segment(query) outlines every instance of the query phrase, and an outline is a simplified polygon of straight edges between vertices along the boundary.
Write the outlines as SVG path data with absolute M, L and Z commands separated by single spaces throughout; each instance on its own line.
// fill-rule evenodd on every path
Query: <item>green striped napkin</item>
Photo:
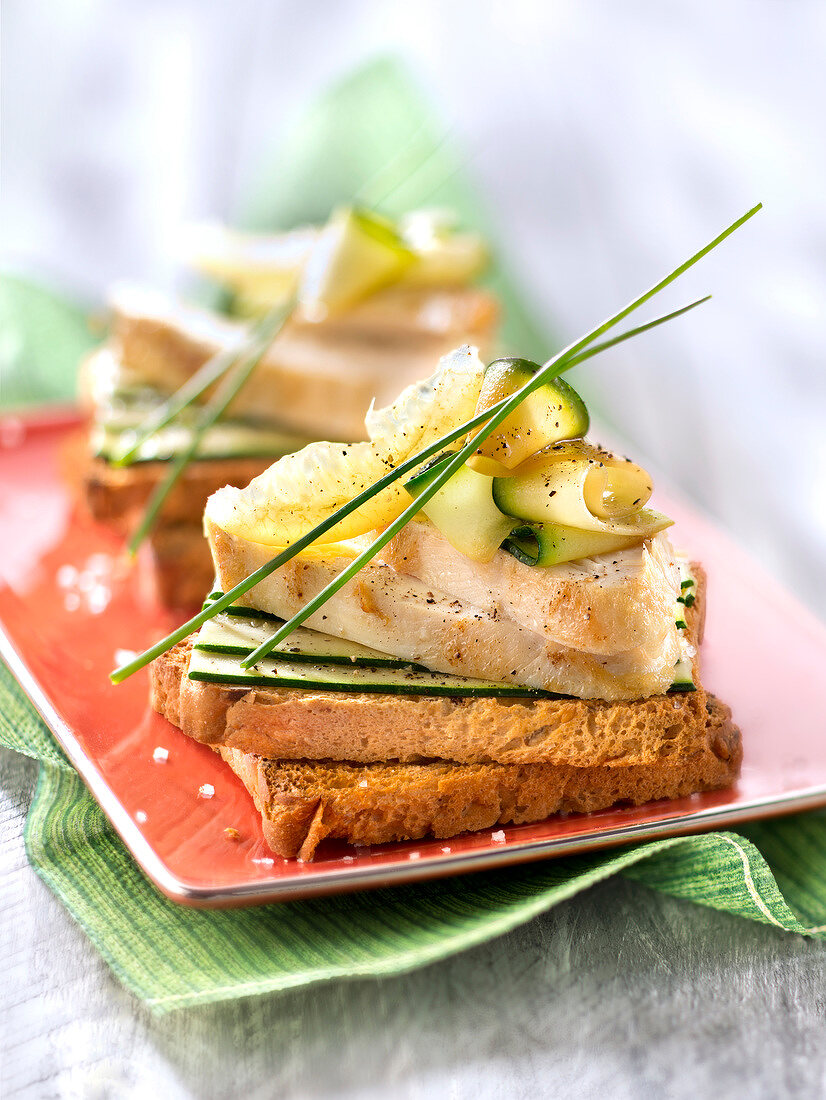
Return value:
M 362 894 L 228 911 L 199 912 L 170 903 L 146 880 L 6 668 L 0 664 L 0 744 L 39 760 L 39 777 L 24 835 L 32 865 L 88 934 L 120 980 L 156 1012 L 289 989 L 331 979 L 397 974 L 435 961 L 502 934 L 617 872 L 673 895 L 794 932 L 817 937 L 826 933 L 826 817 L 814 814 L 748 827 L 741 835 L 724 833 L 669 839 L 603 853 Z M 378 61 L 333 91 L 299 128 L 266 178 L 278 180 L 278 187 L 263 185 L 250 204 L 247 224 L 262 227 L 324 217 L 332 202 L 347 198 L 398 150 L 398 142 L 417 132 L 439 141 L 416 92 L 393 63 Z M 0 279 L 0 371 L 5 405 L 52 399 L 70 393 L 75 359 L 91 341 L 79 310 L 19 280 Z M 468 223 L 486 227 L 486 217 L 445 152 L 430 158 L 427 170 L 390 196 L 389 209 L 414 205 L 425 196 L 459 210 Z M 541 359 L 549 343 L 522 308 L 522 299 L 499 265 L 494 282 L 509 315 L 506 336 L 510 352 Z
M 386 890 L 241 910 L 198 911 L 180 907 L 161 896 L 145 878 L 5 667 L 0 665 L 0 743 L 40 759 L 40 773 L 25 831 L 28 860 L 90 937 L 121 982 L 158 1013 L 211 1002 L 282 991 L 332 979 L 387 976 L 423 966 L 498 936 L 605 878 L 620 872 L 667 893 L 793 932 L 822 937 L 826 930 L 826 816 L 811 814 L 749 827 L 740 835 L 724 832 L 663 840 L 610 852 Z

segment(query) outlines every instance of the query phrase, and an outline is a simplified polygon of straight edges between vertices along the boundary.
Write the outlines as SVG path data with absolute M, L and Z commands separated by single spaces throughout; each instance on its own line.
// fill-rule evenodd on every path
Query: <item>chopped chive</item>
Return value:
M 686 579 L 681 582 L 681 589 L 684 590 L 690 587 L 694 586 L 695 582 L 693 579 Z
M 690 593 L 682 600 L 687 608 L 691 608 L 696 601 L 695 595 Z
M 679 629 L 687 629 L 687 623 L 683 620 L 676 620 L 676 627 Z
M 241 389 L 268 349 L 272 341 L 291 315 L 295 303 L 291 301 L 266 315 L 265 322 L 256 327 L 254 337 L 241 356 L 237 354 L 229 371 L 225 373 L 215 393 L 200 411 L 192 432 L 190 443 L 174 460 L 164 479 L 156 488 L 146 508 L 140 523 L 128 542 L 129 555 L 134 555 L 142 542 L 151 530 L 170 492 L 197 452 L 204 434 L 218 420 Z

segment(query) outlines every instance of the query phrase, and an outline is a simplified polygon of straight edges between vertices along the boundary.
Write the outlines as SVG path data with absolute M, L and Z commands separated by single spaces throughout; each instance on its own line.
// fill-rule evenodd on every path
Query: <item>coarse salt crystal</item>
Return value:
M 73 566 L 68 564 L 63 564 L 57 571 L 56 577 L 59 587 L 64 588 L 69 588 L 75 583 L 78 575 L 77 569 Z
M 147 820 L 147 816 L 146 812 L 142 810 L 138 810 L 135 814 L 136 821 L 141 824 L 145 823 Z
M 417 860 L 421 857 L 421 853 L 417 851 L 409 852 L 408 859 L 411 860 Z
M 445 854 L 450 854 L 452 850 L 450 847 L 441 847 L 441 852 Z
M 158 745 L 153 752 L 153 760 L 157 763 L 164 763 L 168 761 L 169 755 L 169 750 Z
M 504 830 L 499 830 L 491 834 L 491 838 L 492 842 L 501 844 L 506 842 L 506 836 Z
M 369 785 L 367 780 L 363 780 L 358 783 L 359 788 L 365 788 Z
M 208 783 L 200 785 L 198 792 L 199 797 L 206 799 L 211 799 L 215 793 L 215 789 L 213 785 Z
M 87 601 L 89 609 L 92 614 L 100 614 L 107 607 L 111 597 L 111 591 L 105 586 L 97 584 L 88 594 Z
M 97 578 L 90 572 L 85 570 L 78 575 L 77 585 L 80 591 L 87 594 L 93 590 L 97 584 Z

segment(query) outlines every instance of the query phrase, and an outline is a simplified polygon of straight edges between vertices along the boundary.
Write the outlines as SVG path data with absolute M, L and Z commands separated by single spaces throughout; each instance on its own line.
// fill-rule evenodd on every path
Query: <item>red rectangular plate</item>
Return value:
M 311 864 L 274 857 L 263 842 L 259 817 L 241 783 L 213 751 L 190 740 L 148 708 L 146 672 L 114 688 L 107 675 L 127 650 L 140 651 L 177 624 L 173 615 L 157 606 L 111 534 L 77 515 L 61 467 L 66 444 L 79 423 L 74 412 L 0 418 L 0 651 L 143 870 L 161 891 L 176 901 L 199 906 L 245 905 L 407 882 L 735 824 L 741 821 L 826 805 L 826 721 L 820 682 L 826 668 L 826 629 L 723 535 L 680 501 L 658 490 L 658 506 L 676 518 L 676 542 L 706 566 L 711 584 L 703 662 L 705 684 L 730 704 L 743 734 L 745 758 L 741 780 L 729 790 L 643 806 L 552 818 L 546 821 L 439 840 L 358 849 L 327 842 Z

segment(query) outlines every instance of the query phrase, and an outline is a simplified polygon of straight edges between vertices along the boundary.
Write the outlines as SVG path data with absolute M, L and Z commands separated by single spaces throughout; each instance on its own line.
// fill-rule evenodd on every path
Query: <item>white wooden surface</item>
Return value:
M 27 864 L 20 833 L 37 771 L 34 764 L 3 749 L 0 753 L 0 957 L 2 961 L 0 1094 L 4 1099 L 215 1098 L 437 1098 L 649 1097 L 664 1098 L 816 1098 L 826 1093 L 826 946 L 667 898 L 621 879 L 604 884 L 491 944 L 410 975 L 390 980 L 343 983 L 155 1019 L 115 981 L 94 948 Z
M 568 2 L 507 4 L 457 3 L 341 0 L 340 4 L 175 0 L 162 4 L 92 0 L 77 6 L 10 0 L 5 59 L 10 97 L 7 170 L 8 256 L 95 296 L 115 275 L 172 278 L 168 235 L 182 217 L 232 214 L 264 148 L 299 103 L 339 71 L 377 49 L 404 50 L 458 134 L 534 299 L 570 337 L 644 285 L 758 197 L 767 201 L 760 223 L 706 265 L 671 303 L 714 289 L 718 300 L 697 318 L 588 369 L 587 379 L 613 417 L 666 472 L 822 613 L 824 410 L 823 336 L 824 232 L 822 115 L 826 18 L 818 0 L 599 5 Z M 490 945 L 403 978 L 343 984 L 155 1019 L 116 983 L 90 943 L 27 865 L 20 834 L 36 773 L 33 763 L 0 751 L 0 1097 L 62 1098 L 434 1098 L 805 1098 L 826 1096 L 826 947 L 670 899 L 621 880 L 610 881 Z M 795 442 L 796 478 L 765 444 L 767 423 L 774 437 Z M 690 416 L 666 416 L 689 392 Z

